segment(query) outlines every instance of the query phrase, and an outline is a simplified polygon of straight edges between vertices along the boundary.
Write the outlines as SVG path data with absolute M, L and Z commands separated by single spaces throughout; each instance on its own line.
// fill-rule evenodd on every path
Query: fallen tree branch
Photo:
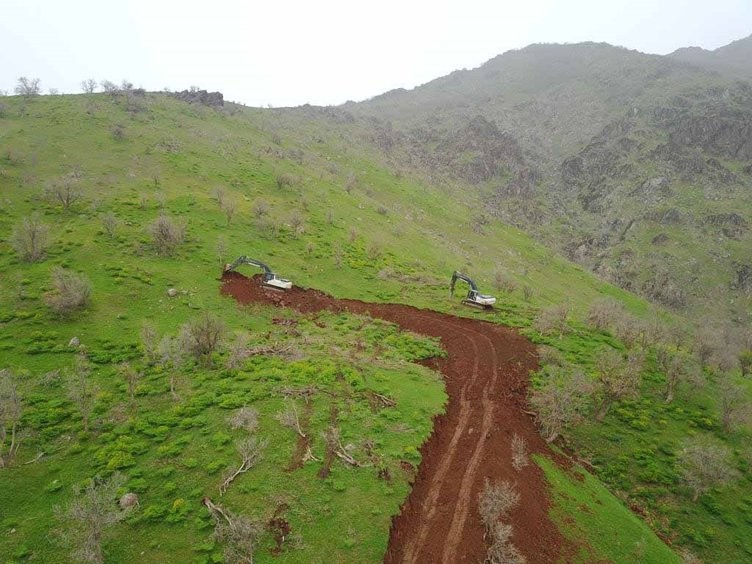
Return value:
M 43 451 L 41 451 L 35 458 L 31 460 L 24 463 L 24 465 L 28 465 L 36 462 L 43 457 L 46 453 Z

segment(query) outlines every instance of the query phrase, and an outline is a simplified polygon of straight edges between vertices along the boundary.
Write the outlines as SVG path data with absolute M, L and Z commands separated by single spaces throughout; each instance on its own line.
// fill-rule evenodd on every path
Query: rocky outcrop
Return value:
M 223 94 L 220 92 L 208 92 L 204 90 L 191 89 L 178 92 L 171 93 L 172 96 L 180 100 L 192 103 L 204 105 L 212 107 L 220 107 L 224 106 Z
M 748 222 L 740 214 L 733 213 L 723 213 L 708 215 L 703 219 L 705 223 L 718 229 L 727 237 L 733 239 L 738 239 L 749 230 Z

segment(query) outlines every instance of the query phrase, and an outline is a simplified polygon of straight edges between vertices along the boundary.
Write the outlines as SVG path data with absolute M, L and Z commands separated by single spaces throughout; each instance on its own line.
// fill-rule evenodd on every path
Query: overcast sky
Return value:
M 44 92 L 53 87 L 63 92 L 78 92 L 82 78 L 119 82 L 126 79 L 149 90 L 183 89 L 193 85 L 224 92 L 226 99 L 253 105 L 339 104 L 347 100 L 361 100 L 398 87 L 411 88 L 460 68 L 472 68 L 501 53 L 537 42 L 603 41 L 651 53 L 666 54 L 680 47 L 694 45 L 713 49 L 752 33 L 752 0 L 381 0 L 361 3 L 356 0 L 245 0 L 0 0 L 0 90 L 12 92 L 18 76 L 40 77 Z

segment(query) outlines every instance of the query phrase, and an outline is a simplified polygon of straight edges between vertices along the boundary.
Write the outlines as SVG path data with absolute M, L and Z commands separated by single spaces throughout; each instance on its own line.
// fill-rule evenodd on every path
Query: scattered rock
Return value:
M 125 509 L 133 507 L 139 507 L 139 502 L 138 497 L 136 493 L 129 492 L 123 495 L 119 500 L 119 504 L 122 509 Z
M 654 237 L 653 238 L 651 242 L 654 245 L 662 245 L 669 241 L 669 236 L 665 233 L 660 233 Z
M 224 105 L 223 94 L 220 92 L 208 92 L 205 90 L 190 89 L 179 92 L 170 93 L 172 97 L 191 103 L 196 103 L 213 107 L 220 107 Z
M 69 341 L 68 346 L 72 348 L 78 348 L 80 345 L 80 339 L 75 336 Z
M 169 297 L 176 297 L 178 294 L 178 290 L 174 288 L 169 288 L 167 291 L 168 298 Z

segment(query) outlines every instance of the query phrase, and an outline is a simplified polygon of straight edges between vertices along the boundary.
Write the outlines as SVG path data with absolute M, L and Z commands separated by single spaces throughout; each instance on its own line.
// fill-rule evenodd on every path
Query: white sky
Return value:
M 537 42 L 603 41 L 651 53 L 665 54 L 683 46 L 697 45 L 711 50 L 752 33 L 752 0 L 401 0 L 362 2 L 355 0 L 265 0 L 0 0 L 0 89 L 12 93 L 18 76 L 40 77 L 44 92 L 53 87 L 63 92 L 78 92 L 82 78 L 121 82 L 124 78 L 149 90 L 183 89 L 193 85 L 224 92 L 226 99 L 252 105 L 338 104 L 348 100 L 361 100 L 398 87 L 411 88 L 460 68 L 472 68 L 503 52 Z

